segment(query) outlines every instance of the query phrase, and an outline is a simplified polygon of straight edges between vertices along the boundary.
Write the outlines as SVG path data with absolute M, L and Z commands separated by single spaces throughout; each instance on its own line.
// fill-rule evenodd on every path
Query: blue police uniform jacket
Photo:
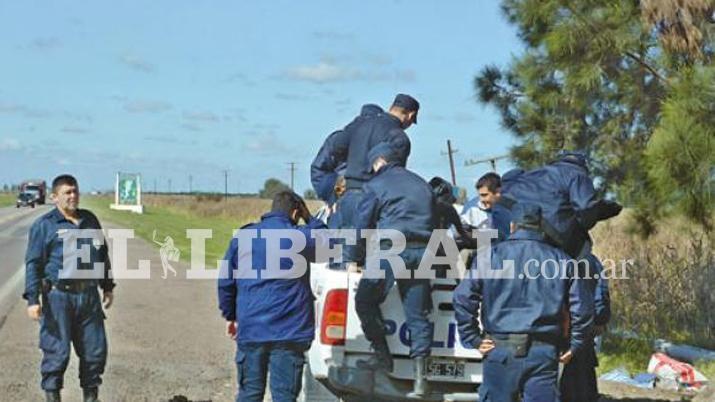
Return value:
M 345 177 L 348 189 L 358 189 L 373 176 L 372 168 L 368 158 L 369 151 L 375 146 L 382 142 L 390 143 L 395 154 L 395 162 L 404 167 L 411 151 L 410 140 L 402 129 L 400 120 L 385 111 L 366 118 L 356 119 L 345 127 L 342 134 L 336 135 L 334 148 L 335 152 L 347 152 Z
M 339 130 L 332 133 L 328 136 L 319 150 L 311 165 L 311 182 L 316 193 L 320 199 L 330 204 L 334 203 L 336 199 L 334 192 L 334 186 L 339 175 L 344 175 L 347 164 L 349 140 L 344 130 Z M 373 104 L 366 104 L 361 109 L 361 113 L 347 126 L 351 128 L 360 124 L 361 121 L 378 115 L 385 112 L 378 106 Z
M 428 183 L 418 175 L 394 163 L 390 163 L 380 169 L 374 177 L 363 186 L 364 193 L 357 209 L 357 228 L 395 229 L 402 232 L 408 241 L 428 241 L 435 226 L 435 202 L 432 190 Z
M 233 279 L 233 273 L 240 259 L 242 264 L 251 256 L 252 269 L 266 269 L 266 239 L 254 239 L 252 250 L 239 250 L 238 239 L 233 237 L 224 258 L 228 263 L 228 278 L 218 279 L 218 293 L 219 307 L 225 320 L 236 321 L 238 327 L 237 342 L 311 341 L 314 336 L 314 299 L 310 286 L 309 269 L 301 278 L 291 279 Z M 312 217 L 307 225 L 294 225 L 285 213 L 271 212 L 263 215 L 260 222 L 247 225 L 240 229 L 257 229 L 259 238 L 261 229 L 295 229 L 305 237 L 306 245 L 301 253 L 309 262 L 313 262 L 315 258 L 316 239 L 310 236 L 313 229 L 326 229 L 325 223 Z M 289 269 L 292 265 L 290 259 L 280 259 L 280 269 Z M 290 248 L 290 239 L 281 239 L 281 249 Z
M 502 179 L 502 198 L 503 202 L 527 203 L 537 205 L 542 209 L 543 229 L 551 238 L 573 255 L 574 249 L 579 248 L 578 244 L 571 245 L 576 241 L 581 242 L 587 240 L 587 233 L 597 222 L 592 215 L 582 213 L 598 205 L 597 195 L 587 169 L 585 159 L 574 157 L 571 153 L 568 156 L 539 168 L 529 171 L 516 169 L 505 174 Z
M 594 296 L 594 324 L 599 325 L 605 325 L 609 322 L 611 317 L 610 296 L 608 281 L 603 272 L 603 267 L 599 259 L 594 254 L 590 254 L 585 257 L 589 264 L 589 286 Z
M 82 229 L 101 229 L 101 225 L 93 213 L 84 209 L 78 209 L 78 225 L 65 218 L 59 210 L 56 208 L 37 219 L 30 228 L 28 246 L 25 257 L 26 271 L 25 289 L 23 297 L 31 305 L 39 304 L 39 298 L 42 291 L 42 284 L 43 278 L 55 284 L 60 280 L 60 272 L 63 268 L 63 241 L 59 234 L 64 231 Z M 92 270 L 95 262 L 104 263 L 104 271 L 102 277 L 95 279 L 104 292 L 111 291 L 115 286 L 110 274 L 111 266 L 106 242 L 98 243 L 89 238 L 77 238 L 77 249 L 69 252 L 76 254 L 78 269 Z M 89 262 L 80 261 L 81 248 L 89 246 Z M 66 258 L 72 258 L 71 254 Z
M 480 317 L 484 331 L 491 334 L 506 334 L 519 333 L 561 336 L 564 319 L 564 306 L 567 305 L 571 318 L 570 349 L 575 352 L 580 350 L 586 338 L 590 336 L 594 312 L 593 296 L 585 279 L 574 279 L 575 264 L 559 264 L 558 276 L 553 263 L 543 269 L 544 275 L 539 275 L 540 269 L 533 261 L 527 264 L 532 259 L 540 263 L 547 260 L 566 261 L 571 259 L 565 252 L 545 242 L 543 235 L 535 231 L 518 230 L 507 240 L 492 247 L 492 269 L 499 270 L 504 268 L 504 261 L 514 260 L 514 278 L 503 279 L 465 278 L 454 291 L 453 302 L 459 332 L 463 346 L 477 348 L 482 339 L 482 328 L 478 321 Z M 521 278 L 520 273 L 529 273 Z

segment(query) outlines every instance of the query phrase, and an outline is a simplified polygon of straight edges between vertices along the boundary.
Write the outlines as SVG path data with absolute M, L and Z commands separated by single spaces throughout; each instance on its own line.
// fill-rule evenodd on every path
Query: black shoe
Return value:
M 407 397 L 411 399 L 421 399 L 425 397 L 430 394 L 429 386 L 426 375 L 426 357 L 416 357 L 414 360 L 414 367 L 415 379 L 413 389 L 413 391 L 407 394 Z
M 96 387 L 92 387 L 90 388 L 84 388 L 83 391 L 83 401 L 86 402 L 99 402 L 98 395 L 98 388 Z
M 45 392 L 46 398 L 46 402 L 61 402 L 60 390 L 53 390 L 51 391 L 47 391 Z

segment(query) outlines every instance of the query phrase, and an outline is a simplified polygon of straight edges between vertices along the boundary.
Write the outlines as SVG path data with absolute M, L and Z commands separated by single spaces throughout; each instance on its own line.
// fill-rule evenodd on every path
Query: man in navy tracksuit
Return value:
M 476 272 L 473 279 L 465 278 L 455 290 L 453 302 L 461 340 L 464 346 L 477 349 L 484 355 L 483 382 L 479 390 L 481 401 L 496 401 L 513 402 L 521 393 L 525 401 L 559 401 L 557 382 L 559 361 L 566 363 L 583 349 L 593 323 L 593 299 L 586 280 L 575 278 L 576 264 L 562 263 L 571 259 L 566 253 L 546 242 L 539 226 L 541 210 L 538 206 L 520 203 L 513 211 L 512 220 L 515 229 L 509 239 L 494 246 L 492 250 L 491 267 L 472 267 Z M 568 351 L 559 356 L 559 347 L 563 330 L 565 300 L 568 304 L 571 326 Z M 509 259 L 514 262 L 514 272 L 507 271 Z
M 90 211 L 78 208 L 80 196 L 77 180 L 68 174 L 54 178 L 52 185 L 52 195 L 56 208 L 37 219 L 31 227 L 25 261 L 26 265 L 26 277 L 24 297 L 28 304 L 27 312 L 30 318 L 40 321 L 40 348 L 43 354 L 41 369 L 42 378 L 41 387 L 46 392 L 46 401 L 61 401 L 60 391 L 63 387 L 63 379 L 70 357 L 72 344 L 79 359 L 80 384 L 83 389 L 84 402 L 97 401 L 99 387 L 107 358 L 107 343 L 104 324 L 105 316 L 101 305 L 107 308 L 112 304 L 114 283 L 109 274 L 111 268 L 107 247 L 102 238 L 85 238 L 80 234 L 77 238 L 77 250 L 69 252 L 77 255 L 64 255 L 64 236 L 81 229 L 102 229 L 98 220 Z M 79 270 L 92 270 L 95 263 L 104 263 L 104 271 L 94 279 L 80 279 L 68 277 L 72 273 L 63 273 L 64 260 L 76 258 Z M 89 250 L 89 260 L 85 261 L 81 256 L 81 248 Z M 104 291 L 100 298 L 98 287 Z
M 391 145 L 387 143 L 380 143 L 370 151 L 368 156 L 376 174 L 364 187 L 364 194 L 359 201 L 356 225 L 358 229 L 389 229 L 401 231 L 407 240 L 406 248 L 400 255 L 408 270 L 417 269 L 425 252 L 427 244 L 434 228 L 434 198 L 431 187 L 423 178 L 401 166 Z M 408 396 L 419 398 L 429 394 L 426 378 L 426 358 L 430 355 L 434 329 L 433 323 L 429 320 L 428 315 L 432 309 L 431 286 L 429 279 L 396 279 L 410 333 L 410 356 L 415 362 L 416 377 L 413 392 Z M 385 325 L 380 308 L 394 282 L 394 276 L 388 260 L 380 260 L 380 268 L 385 272 L 385 279 L 361 277 L 355 297 L 355 307 L 365 335 L 375 351 L 375 355 L 368 360 L 358 361 L 358 367 L 366 369 L 391 371 L 393 363 L 385 336 Z
M 316 177 L 330 172 L 331 166 L 337 166 L 341 162 L 345 162 L 346 193 L 338 201 L 337 209 L 340 210 L 341 228 L 350 229 L 355 227 L 357 206 L 362 196 L 362 186 L 374 175 L 367 156 L 369 151 L 379 143 L 388 142 L 395 151 L 395 163 L 405 167 L 411 148 L 410 141 L 404 130 L 417 123 L 417 115 L 420 104 L 412 97 L 405 94 L 397 94 L 389 110 L 385 112 L 374 105 L 364 106 L 362 113 L 342 130 L 331 136 L 321 149 L 323 157 L 315 161 L 312 166 L 324 166 L 324 168 L 311 170 L 311 181 L 316 184 Z M 347 261 L 354 261 L 361 264 L 364 256 L 360 247 L 343 247 L 343 258 Z
M 603 266 L 595 255 L 589 254 L 584 261 L 588 263 L 587 270 L 588 275 L 584 276 L 589 284 L 589 290 L 593 293 L 594 301 L 594 331 L 586 340 L 581 352 L 576 354 L 570 362 L 564 367 L 560 385 L 561 394 L 563 402 L 595 402 L 599 400 L 597 380 L 595 369 L 598 365 L 594 341 L 594 337 L 602 334 L 610 319 L 611 314 L 610 305 L 610 297 L 607 279 L 603 278 Z
M 260 233 L 267 233 L 266 229 L 290 229 L 305 239 L 306 247 L 299 253 L 309 262 L 314 262 L 316 239 L 310 236 L 313 230 L 327 228 L 322 222 L 311 216 L 302 199 L 292 191 L 284 191 L 274 197 L 271 212 L 264 214 L 259 222 L 244 226 L 241 230 L 257 229 L 259 239 L 253 239 L 251 248 L 239 249 L 239 239 L 233 238 L 224 258 L 228 263 L 227 277 L 218 280 L 219 307 L 227 323 L 227 333 L 237 341 L 236 361 L 239 392 L 236 401 L 241 402 L 263 402 L 267 376 L 269 372 L 272 399 L 277 402 L 295 401 L 300 391 L 305 352 L 313 340 L 315 328 L 313 305 L 314 299 L 310 288 L 309 271 L 297 278 L 261 279 L 240 277 L 234 280 L 233 272 L 237 268 L 262 272 L 267 268 L 267 242 Z M 274 269 L 288 270 L 294 266 L 290 259 L 280 258 L 280 267 L 268 267 Z M 280 249 L 290 248 L 292 242 L 287 238 L 280 238 Z M 308 223 L 304 226 L 298 226 L 299 218 Z
M 542 229 L 550 241 L 574 257 L 584 257 L 590 253 L 591 242 L 588 232 L 597 222 L 617 215 L 622 207 L 616 203 L 598 198 L 592 180 L 589 175 L 585 154 L 578 152 L 561 151 L 554 162 L 528 172 L 518 169 L 507 172 L 502 178 L 502 203 L 508 206 L 517 203 L 527 203 L 537 205 L 542 209 Z

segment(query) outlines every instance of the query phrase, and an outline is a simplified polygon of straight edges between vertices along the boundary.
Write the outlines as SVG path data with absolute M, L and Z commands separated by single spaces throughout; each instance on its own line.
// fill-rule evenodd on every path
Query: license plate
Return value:
M 438 360 L 434 359 L 428 361 L 427 368 L 427 376 L 431 378 L 440 378 L 461 379 L 465 378 L 465 364 L 459 361 L 443 360 Z

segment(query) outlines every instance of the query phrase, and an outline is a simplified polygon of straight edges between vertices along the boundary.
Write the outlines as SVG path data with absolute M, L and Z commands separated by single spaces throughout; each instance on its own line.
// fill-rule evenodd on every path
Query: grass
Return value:
M 137 214 L 125 211 L 112 210 L 108 207 L 114 200 L 109 197 L 98 197 L 86 196 L 81 199 L 82 207 L 92 210 L 102 221 L 109 221 L 124 227 L 134 229 L 136 236 L 152 243 L 153 232 L 156 231 L 156 240 L 162 242 L 166 236 L 170 236 L 179 250 L 181 261 L 190 261 L 190 241 L 186 235 L 186 229 L 209 229 L 213 231 L 212 238 L 206 240 L 206 266 L 210 269 L 216 267 L 216 261 L 223 258 L 229 241 L 235 230 L 248 223 L 258 220 L 262 214 L 270 209 L 270 200 L 251 198 L 230 198 L 224 201 L 222 197 L 210 196 L 144 196 L 145 214 Z M 317 207 L 317 203 L 308 203 L 313 210 Z
M 3 192 L 1 193 L 0 194 L 0 207 L 14 206 L 16 202 L 17 194 L 13 193 Z

